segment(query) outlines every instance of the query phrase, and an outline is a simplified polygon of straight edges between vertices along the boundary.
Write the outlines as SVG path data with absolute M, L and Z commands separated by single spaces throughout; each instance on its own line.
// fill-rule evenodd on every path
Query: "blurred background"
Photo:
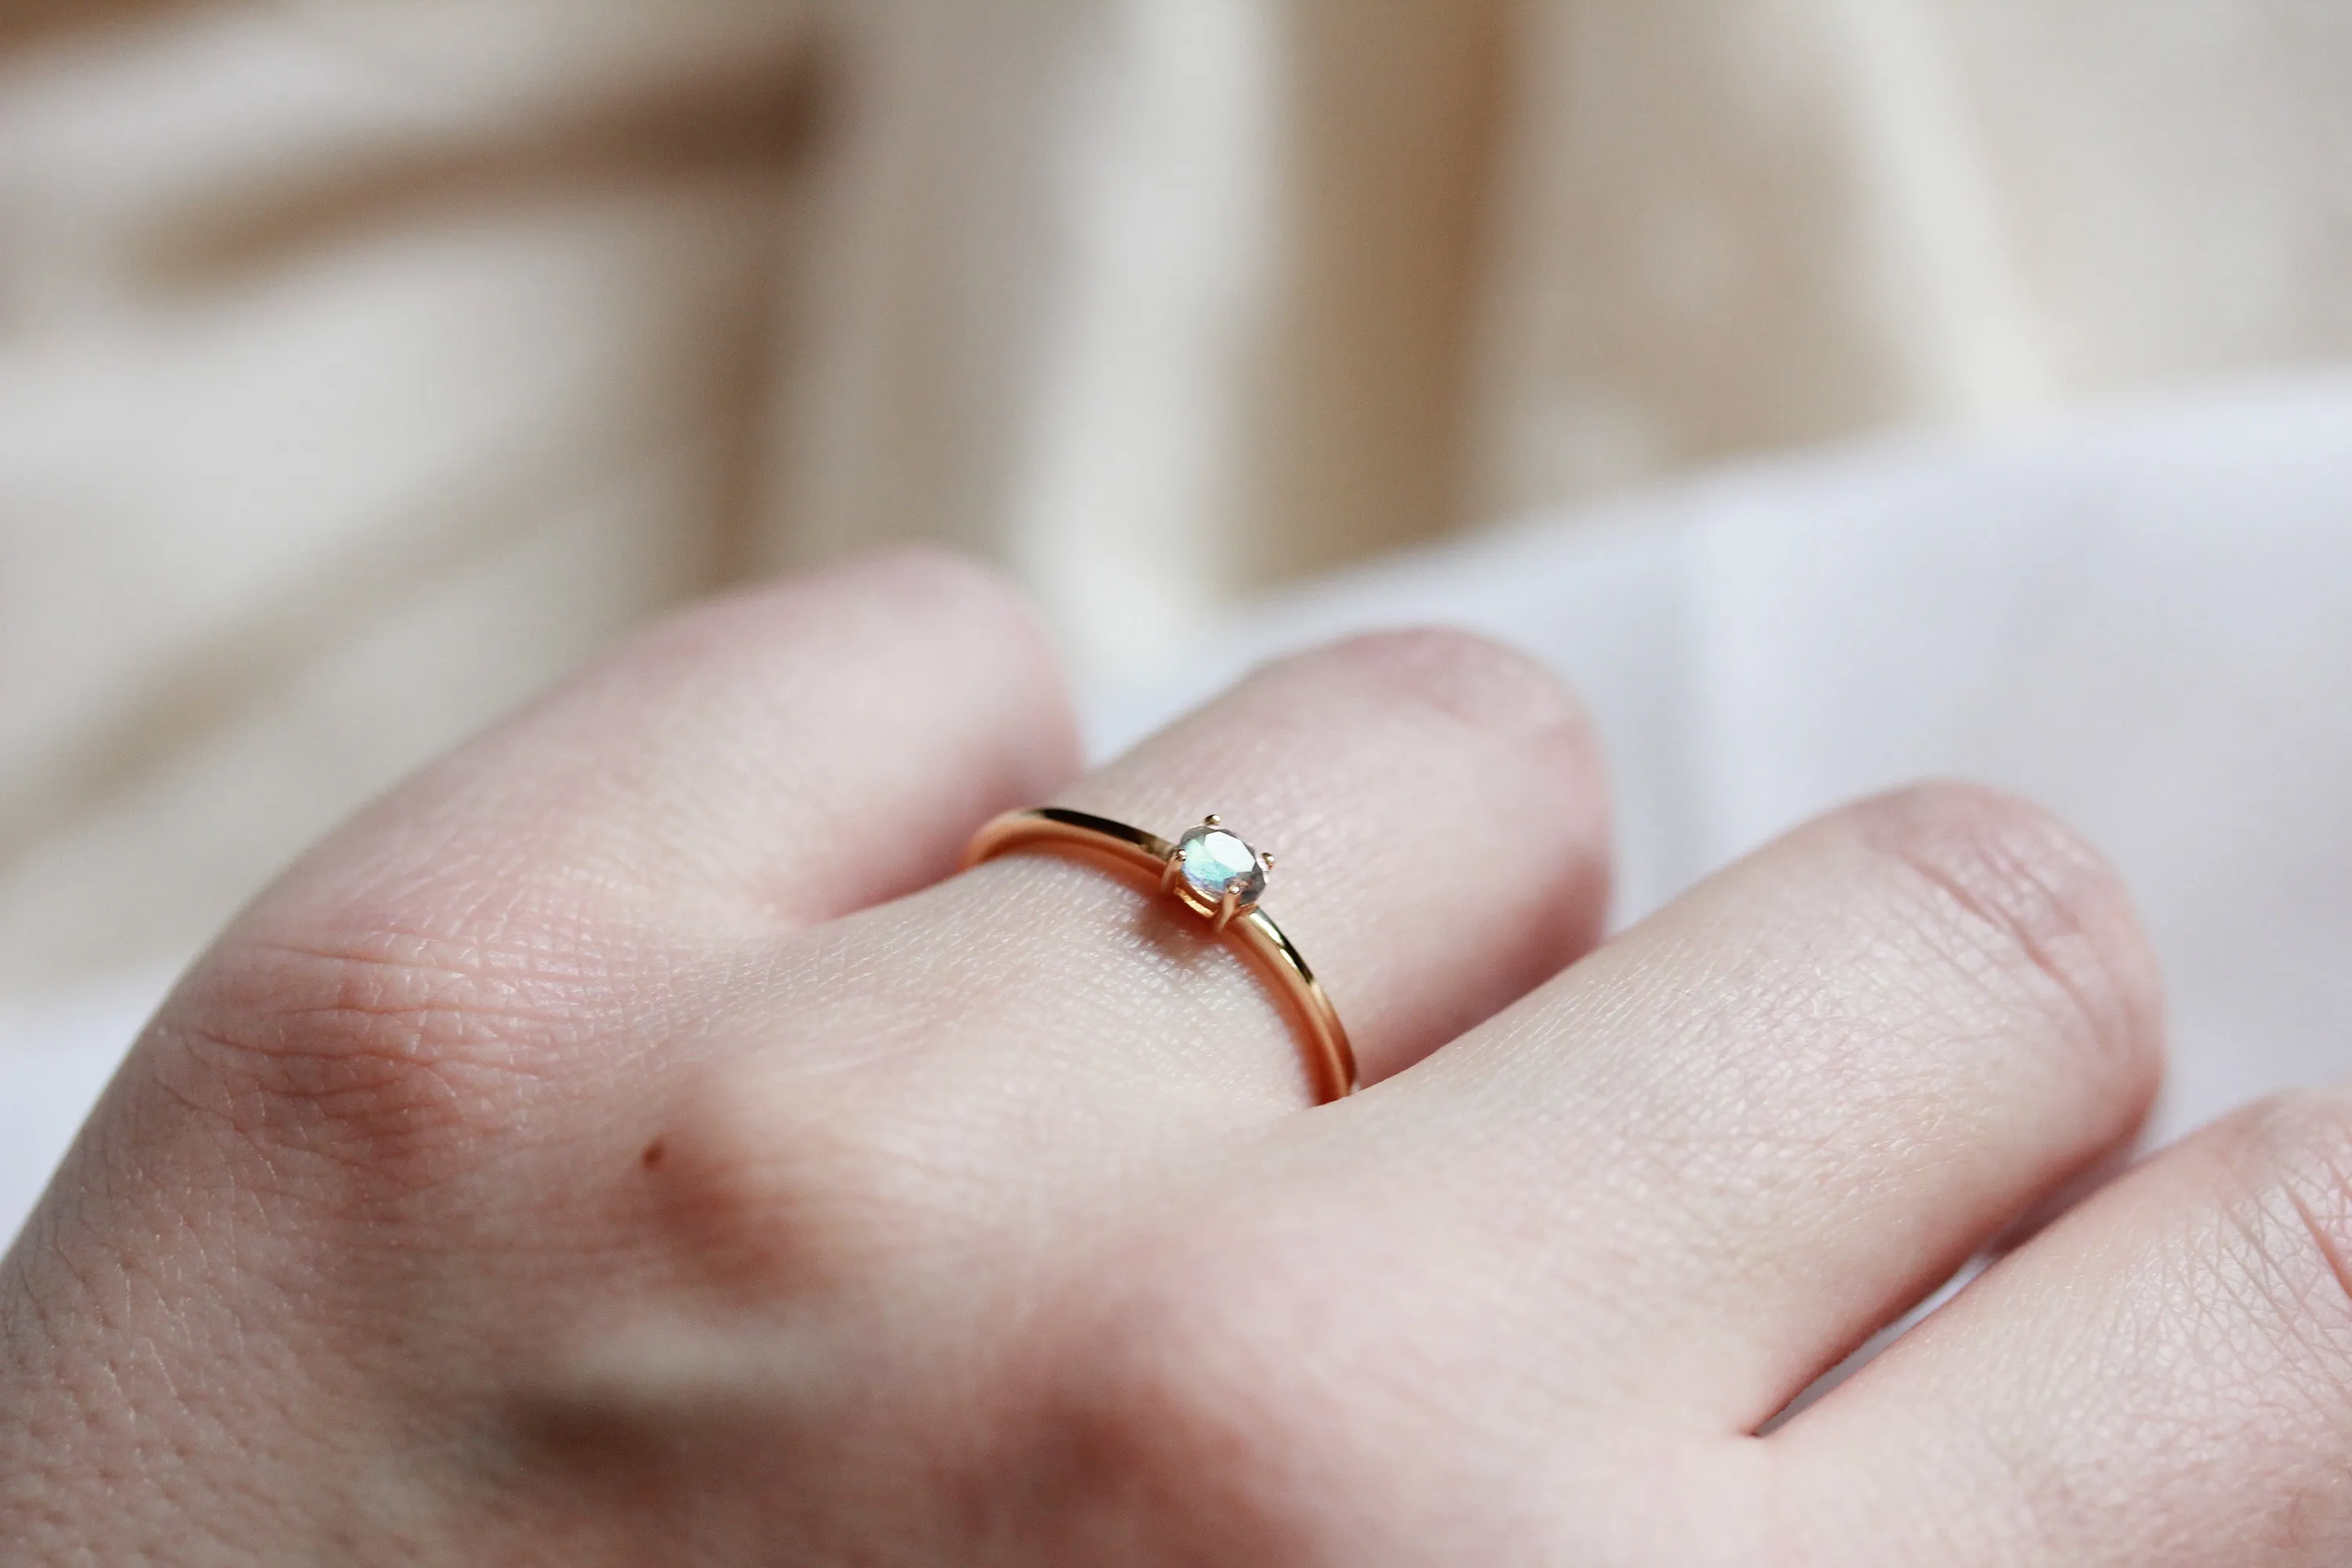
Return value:
M 724 584 L 895 540 L 940 540 L 993 557 L 1029 583 L 1087 680 L 1140 679 L 1238 606 L 1322 570 L 1537 511 L 1559 515 L 1717 464 L 1879 433 L 2007 429 L 2167 385 L 2321 364 L 2352 353 L 2352 8 L 2328 0 L 0 0 L 0 1003 L 180 960 L 285 858 L 372 792 L 648 615 Z

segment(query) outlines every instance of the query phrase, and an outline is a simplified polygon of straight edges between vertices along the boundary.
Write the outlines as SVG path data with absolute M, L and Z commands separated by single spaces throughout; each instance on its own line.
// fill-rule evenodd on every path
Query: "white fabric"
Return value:
M 2065 814 L 2117 861 L 2147 916 L 2170 974 L 2176 1069 L 2157 1131 L 2166 1136 L 2264 1089 L 2352 1070 L 2352 377 L 2240 391 L 1989 447 L 1892 447 L 1737 472 L 1586 514 L 1557 516 L 1338 579 L 1257 609 L 1169 664 L 1160 679 L 1091 691 L 1089 726 L 1097 753 L 1116 748 L 1273 650 L 1374 625 L 1439 622 L 1477 627 L 1532 650 L 1578 682 L 1592 704 L 1612 760 L 1623 851 L 1619 914 L 1629 919 L 1779 829 L 1856 794 L 1927 774 L 1970 776 L 2018 790 Z M 161 984 L 147 972 L 0 1012 L 0 1235 L 13 1227 Z

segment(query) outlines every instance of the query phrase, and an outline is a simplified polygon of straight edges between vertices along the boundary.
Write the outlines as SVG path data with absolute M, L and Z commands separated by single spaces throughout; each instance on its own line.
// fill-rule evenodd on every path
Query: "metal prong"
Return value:
M 1239 909 L 1239 896 L 1237 890 L 1229 883 L 1220 900 L 1213 923 L 1213 931 L 1221 934 L 1234 917 Z
M 1165 863 L 1160 889 L 1163 894 L 1172 890 L 1180 875 L 1181 855 L 1171 852 Z
M 1276 856 L 1270 852 L 1260 851 L 1257 857 L 1262 868 L 1270 871 L 1276 864 Z
M 1220 815 L 1213 812 L 1205 816 L 1202 820 L 1203 826 L 1214 827 L 1220 826 L 1223 820 Z

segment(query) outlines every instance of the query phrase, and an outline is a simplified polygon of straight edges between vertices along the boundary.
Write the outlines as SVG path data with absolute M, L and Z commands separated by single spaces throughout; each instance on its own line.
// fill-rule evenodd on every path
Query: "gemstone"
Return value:
M 1188 889 L 1202 904 L 1218 905 L 1231 889 L 1240 908 L 1253 907 L 1264 892 L 1266 879 L 1265 867 L 1250 846 L 1238 836 L 1222 827 L 1204 823 L 1187 831 L 1177 843 L 1179 873 Z

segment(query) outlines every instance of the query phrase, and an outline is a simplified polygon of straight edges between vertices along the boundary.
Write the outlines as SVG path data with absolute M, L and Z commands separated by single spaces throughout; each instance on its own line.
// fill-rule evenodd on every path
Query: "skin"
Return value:
M 2091 851 L 2030 805 L 1953 785 L 1867 800 L 1801 828 L 1601 945 L 1608 848 L 1601 763 L 1573 700 L 1517 655 L 1451 632 L 1360 638 L 1274 666 L 1097 774 L 1077 777 L 1067 707 L 1043 640 L 1006 588 L 951 560 L 893 555 L 708 606 L 661 627 L 407 784 L 305 858 L 220 937 L 142 1038 L 0 1275 L 0 1532 L 13 1563 L 982 1563 L 1863 1565 L 2333 1565 L 2352 1552 L 2352 1099 L 2319 1091 L 2258 1105 L 2115 1178 L 2042 1227 L 1880 1360 L 1780 1426 L 1774 1414 L 1846 1351 L 2129 1143 L 2160 1072 L 2158 985 L 2123 891 Z M 1267 903 L 1318 965 L 1355 1034 L 1370 1088 L 1311 1111 L 1296 1046 L 1256 981 L 1188 917 L 1081 866 L 1025 855 L 953 875 L 964 838 L 994 811 L 1050 798 L 1167 831 L 1213 809 L 1282 858 Z

